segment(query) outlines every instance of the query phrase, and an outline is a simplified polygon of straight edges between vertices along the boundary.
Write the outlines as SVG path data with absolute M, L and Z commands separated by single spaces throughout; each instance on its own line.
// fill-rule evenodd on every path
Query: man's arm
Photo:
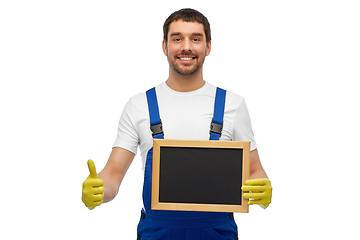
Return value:
M 247 180 L 242 188 L 242 190 L 246 192 L 243 195 L 244 198 L 251 199 L 248 202 L 249 205 L 258 204 L 264 209 L 268 207 L 271 202 L 272 192 L 272 188 L 271 183 L 266 174 L 260 162 L 260 161 L 257 149 L 250 152 L 250 179 L 252 180 Z
M 250 152 L 250 179 L 267 178 L 268 178 L 262 166 L 260 161 L 259 156 L 257 149 L 254 150 Z
M 114 147 L 107 163 L 103 170 L 98 174 L 100 179 L 104 181 L 104 195 L 103 202 L 105 203 L 110 201 L 115 198 L 119 190 L 120 185 L 125 175 L 135 156 L 135 154 L 127 150 L 118 147 Z

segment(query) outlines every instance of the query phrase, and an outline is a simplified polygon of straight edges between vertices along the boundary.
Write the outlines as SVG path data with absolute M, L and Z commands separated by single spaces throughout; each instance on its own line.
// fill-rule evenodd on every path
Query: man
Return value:
M 152 211 L 150 205 L 152 162 L 152 147 L 153 137 L 157 138 L 180 139 L 209 140 L 209 127 L 213 118 L 215 96 L 218 89 L 203 80 L 203 65 L 205 58 L 211 53 L 211 35 L 209 21 L 199 12 L 192 9 L 183 9 L 171 14 L 164 24 L 164 39 L 162 45 L 163 51 L 169 61 L 169 76 L 166 82 L 150 90 L 145 94 L 140 94 L 131 98 L 125 107 L 119 123 L 118 133 L 112 152 L 104 169 L 97 175 L 94 164 L 90 159 L 88 163 L 90 172 L 88 179 L 84 182 L 82 200 L 90 210 L 105 202 L 110 202 L 117 194 L 122 180 L 134 157 L 139 146 L 141 151 L 144 173 L 144 207 L 138 227 L 138 239 L 237 239 L 237 227 L 232 214 L 223 213 L 161 211 Z M 251 127 L 249 116 L 243 97 L 227 91 L 221 136 L 215 134 L 216 140 L 231 141 L 251 141 L 250 166 L 250 178 L 241 189 L 246 192 L 243 197 L 250 199 L 249 204 L 258 204 L 264 208 L 270 204 L 272 191 L 270 182 L 260 162 Z M 154 126 L 152 116 L 148 113 L 154 110 L 150 109 L 154 107 L 162 127 L 160 132 L 151 132 L 150 123 Z

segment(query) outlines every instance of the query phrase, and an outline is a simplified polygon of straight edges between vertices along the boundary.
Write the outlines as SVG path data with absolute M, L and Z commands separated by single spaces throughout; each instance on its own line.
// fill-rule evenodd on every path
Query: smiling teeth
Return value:
M 188 61 L 192 60 L 194 58 L 180 58 L 181 60 Z

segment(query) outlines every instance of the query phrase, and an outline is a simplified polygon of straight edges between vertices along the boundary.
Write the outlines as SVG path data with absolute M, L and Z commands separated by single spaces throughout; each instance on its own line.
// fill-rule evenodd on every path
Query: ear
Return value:
M 211 50 L 211 42 L 210 40 L 206 47 L 206 56 L 208 56 L 210 54 Z
M 162 43 L 162 48 L 165 55 L 165 56 L 169 55 L 167 53 L 167 45 L 164 39 Z

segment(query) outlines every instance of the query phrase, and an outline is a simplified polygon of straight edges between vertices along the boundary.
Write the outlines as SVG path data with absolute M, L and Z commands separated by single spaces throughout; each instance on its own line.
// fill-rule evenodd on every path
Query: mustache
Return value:
M 180 52 L 175 56 L 179 57 L 177 56 L 185 56 L 198 57 L 198 54 L 194 53 L 195 52 L 189 51 L 184 50 Z

